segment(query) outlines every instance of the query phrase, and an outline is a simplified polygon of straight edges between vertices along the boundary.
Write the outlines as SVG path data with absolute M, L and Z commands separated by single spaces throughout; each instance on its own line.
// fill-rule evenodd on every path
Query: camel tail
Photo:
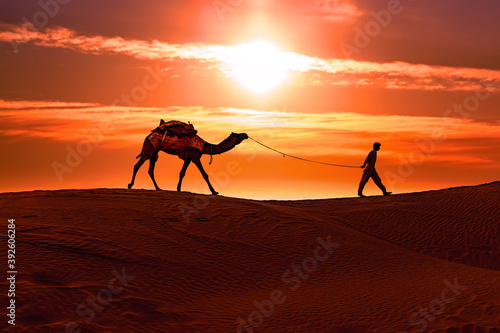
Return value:
M 137 160 L 140 156 L 141 157 L 142 154 L 144 150 L 144 148 L 148 139 L 149 138 L 146 138 L 143 144 L 142 149 L 140 153 L 136 158 Z

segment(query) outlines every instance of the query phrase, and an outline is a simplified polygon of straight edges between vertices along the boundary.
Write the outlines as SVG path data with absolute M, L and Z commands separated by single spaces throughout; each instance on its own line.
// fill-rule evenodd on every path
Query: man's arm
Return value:
M 373 157 L 373 151 L 371 151 L 368 155 L 364 162 L 364 164 L 360 167 L 363 168 L 368 164 L 369 164 Z

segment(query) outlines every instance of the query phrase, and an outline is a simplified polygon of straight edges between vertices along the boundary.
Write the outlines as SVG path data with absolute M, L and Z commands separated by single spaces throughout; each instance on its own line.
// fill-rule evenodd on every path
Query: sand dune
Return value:
M 500 182 L 483 185 L 385 197 L 292 201 L 257 201 L 163 191 L 109 189 L 42 191 L 0 194 L 3 219 L 16 218 L 17 271 L 16 286 L 16 326 L 8 325 L 5 315 L 1 326 L 8 332 L 172 332 L 333 332 L 337 333 L 372 332 L 500 332 Z M 1 284 L 3 295 L 8 286 L 4 278 Z

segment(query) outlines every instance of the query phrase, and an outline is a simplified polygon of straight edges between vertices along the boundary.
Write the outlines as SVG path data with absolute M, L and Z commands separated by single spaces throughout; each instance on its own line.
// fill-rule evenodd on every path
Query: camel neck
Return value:
M 236 143 L 236 142 L 235 138 L 230 137 L 218 144 L 213 144 L 206 142 L 203 150 L 203 154 L 215 155 L 220 154 L 221 154 L 230 150 L 235 147 Z

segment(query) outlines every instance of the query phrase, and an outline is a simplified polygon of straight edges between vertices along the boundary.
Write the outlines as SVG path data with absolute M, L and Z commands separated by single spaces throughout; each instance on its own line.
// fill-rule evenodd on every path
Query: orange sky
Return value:
M 77 2 L 43 8 L 39 4 L 1 2 L 0 13 L 0 146 L 4 156 L 0 186 L 1 192 L 43 189 L 111 187 L 125 187 L 130 180 L 132 168 L 145 136 L 162 118 L 192 122 L 203 139 L 216 144 L 233 132 L 244 132 L 270 146 L 293 155 L 336 164 L 361 165 L 375 140 L 382 142 L 377 167 L 384 183 L 396 193 L 483 183 L 497 180 L 500 165 L 499 128 L 500 46 L 495 42 L 500 25 L 494 14 L 500 7 L 497 3 L 470 4 L 464 1 L 432 1 L 406 2 L 329 0 L 305 1 L 243 1 L 237 7 L 225 1 L 186 1 L 178 4 L 152 1 L 86 2 L 85 6 Z M 265 199 L 319 198 L 355 195 L 362 169 L 341 169 L 284 158 L 247 140 L 235 149 L 216 158 L 210 167 L 206 156 L 202 160 L 215 188 L 223 195 Z M 174 190 L 182 163 L 181 159 L 161 153 L 155 174 L 161 188 Z M 208 189 L 196 167 L 189 167 L 182 189 L 208 194 Z M 154 188 L 144 165 L 137 177 L 135 188 Z M 369 182 L 365 194 L 379 194 L 379 190 Z M 80 155 L 68 160 L 68 151 Z

